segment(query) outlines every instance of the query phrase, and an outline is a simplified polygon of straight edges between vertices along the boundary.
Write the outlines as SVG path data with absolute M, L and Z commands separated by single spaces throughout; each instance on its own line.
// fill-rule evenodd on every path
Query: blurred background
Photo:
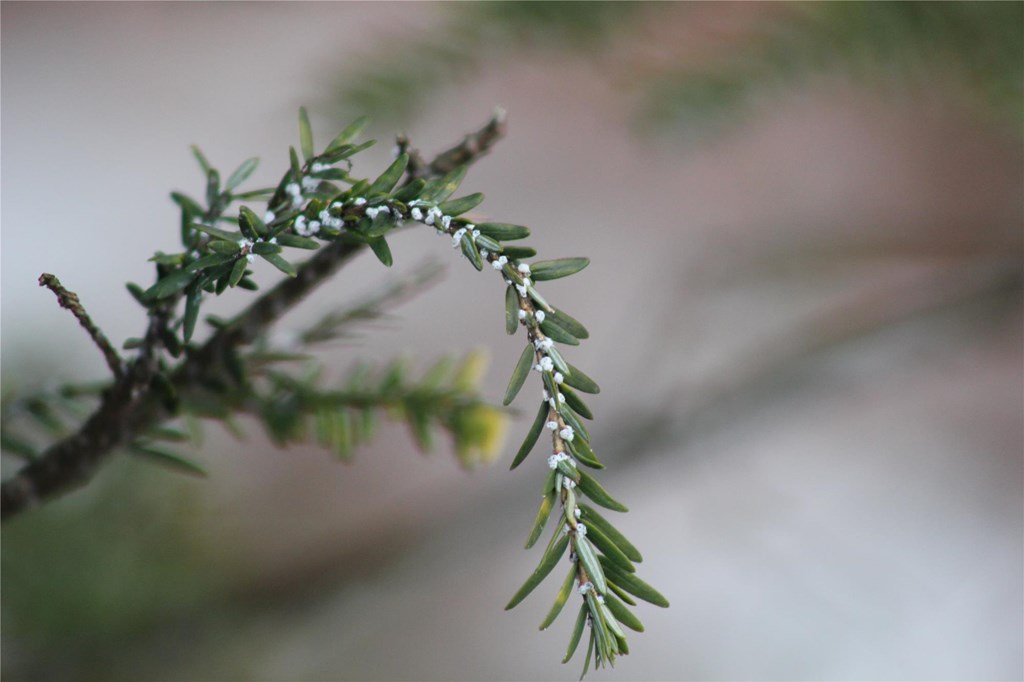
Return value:
M 202 192 L 190 142 L 226 171 L 253 154 L 263 158 L 253 185 L 273 183 L 286 165 L 299 104 L 308 106 L 321 144 L 358 114 L 369 113 L 379 145 L 357 158 L 356 174 L 373 177 L 387 164 L 394 133 L 404 131 L 427 156 L 453 144 L 502 106 L 509 111 L 509 136 L 471 171 L 463 189 L 484 192 L 493 219 L 531 225 L 540 258 L 589 255 L 590 268 L 543 291 L 591 328 L 591 339 L 568 356 L 600 383 L 592 440 L 609 467 L 603 482 L 633 509 L 618 524 L 646 555 L 641 575 L 668 596 L 672 609 L 638 608 L 648 632 L 631 637 L 632 655 L 592 679 L 1012 680 L 1024 677 L 1024 559 L 1022 297 L 1024 5 L 1017 3 L 527 3 L 2 3 L 2 366 L 4 394 L 104 376 L 102 357 L 36 280 L 42 271 L 58 274 L 117 345 L 142 329 L 143 315 L 122 284 L 151 281 L 153 251 L 175 249 L 179 218 L 168 191 Z M 533 415 L 516 412 L 504 460 L 468 474 L 448 455 L 420 456 L 403 426 L 390 428 L 346 466 L 314 447 L 276 450 L 255 423 L 242 422 L 244 442 L 212 427 L 197 457 L 212 473 L 198 482 L 120 457 L 88 487 L 4 527 L 2 535 L 2 674 L 7 680 L 531 680 L 576 678 L 578 662 L 560 667 L 572 616 L 539 634 L 554 580 L 510 613 L 501 609 L 539 557 L 522 549 L 547 464 L 536 454 L 512 474 L 506 465 Z M 334 368 L 411 353 L 421 362 L 482 346 L 493 355 L 484 393 L 498 403 L 522 342 L 503 333 L 502 291 L 421 233 L 393 239 L 397 272 L 407 272 L 432 254 L 450 265 L 443 281 L 322 356 Z M 366 255 L 283 321 L 284 328 L 313 320 L 326 307 L 375 290 L 394 276 Z M 223 297 L 212 312 L 232 313 L 245 297 Z M 264 284 L 278 276 L 269 265 L 256 271 Z

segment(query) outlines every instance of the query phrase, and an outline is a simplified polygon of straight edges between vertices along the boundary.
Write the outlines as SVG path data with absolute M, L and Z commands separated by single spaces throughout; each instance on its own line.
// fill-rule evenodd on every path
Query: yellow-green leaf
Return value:
M 514 459 L 509 469 L 514 469 L 522 463 L 533 448 L 537 441 L 544 427 L 549 407 L 547 402 L 541 402 L 537 415 L 528 433 Z
M 669 601 L 654 588 L 635 575 L 621 570 L 605 558 L 602 562 L 602 567 L 606 570 L 608 578 L 615 584 L 627 592 L 654 605 L 664 608 L 669 606 Z
M 582 682 L 590 663 L 593 652 L 598 651 L 598 643 L 595 628 L 591 628 L 589 642 L 587 646 L 587 651 L 583 666 L 582 673 L 579 679 Z M 586 606 L 584 605 L 584 609 L 586 610 Z
M 276 237 L 280 245 L 288 247 L 314 250 L 320 247 L 320 243 L 313 239 L 296 235 L 288 234 L 281 234 Z
M 589 408 L 577 394 L 567 387 L 562 387 L 561 391 L 565 399 L 567 405 L 579 415 L 592 421 L 593 415 Z
M 544 580 L 564 554 L 569 542 L 569 534 L 562 534 L 561 536 L 543 557 L 540 563 L 531 575 L 505 606 L 505 610 L 512 609 L 522 601 L 538 584 Z
M 598 526 L 587 523 L 587 537 L 597 549 L 601 551 L 605 557 L 612 561 L 623 570 L 630 573 L 635 572 L 635 568 L 623 551 L 603 533 Z
M 406 203 L 416 199 L 424 189 L 426 185 L 426 181 L 422 178 L 418 178 L 396 190 L 390 195 L 394 200 Z
M 574 654 L 580 641 L 586 622 L 587 608 L 585 604 L 581 604 L 578 614 L 576 622 L 573 628 L 566 654 L 562 661 L 563 664 L 568 662 Z
M 601 611 L 602 616 L 605 623 L 618 640 L 625 641 L 625 634 L 615 617 L 608 608 L 606 603 L 602 602 L 598 602 L 598 606 Z
M 507 406 L 514 400 L 524 383 L 530 371 L 534 357 L 534 350 L 532 344 L 528 344 L 524 349 L 513 372 L 506 390 L 503 401 L 503 405 Z
M 620 623 L 637 632 L 644 632 L 644 627 L 642 623 L 614 594 L 609 593 L 605 595 L 605 603 L 609 610 Z
M 530 258 L 536 255 L 536 250 L 531 247 L 521 246 L 505 246 L 503 250 L 503 255 L 505 255 L 511 260 L 517 260 L 526 258 Z
M 247 179 L 257 167 L 259 162 L 258 158 L 253 157 L 246 160 L 230 175 L 225 185 L 225 189 L 229 192 L 237 187 Z
M 509 335 L 513 335 L 516 331 L 519 325 L 519 321 L 518 314 L 520 309 L 519 304 L 519 298 L 513 286 L 506 287 L 505 302 L 505 309 L 506 315 L 505 319 L 506 327 L 506 331 Z
M 183 270 L 177 270 L 162 278 L 155 284 L 146 291 L 144 295 L 146 299 L 153 300 L 163 299 L 181 291 L 190 284 L 196 276 L 194 272 Z
M 183 337 L 186 344 L 190 341 L 194 332 L 200 306 L 202 296 L 202 292 L 198 287 L 194 287 L 187 292 L 185 310 L 183 318 Z
M 393 263 L 393 257 L 389 246 L 383 237 L 372 240 L 369 242 L 369 246 L 380 262 L 389 268 Z
M 202 170 L 204 176 L 208 176 L 211 169 L 211 166 L 199 147 L 192 144 L 190 148 L 192 153 Z
M 249 239 L 264 238 L 268 236 L 268 228 L 262 219 L 246 206 L 241 206 L 239 214 L 239 226 L 243 234 Z
M 561 587 L 551 608 L 539 627 L 542 631 L 548 628 L 554 621 L 560 613 L 568 599 L 572 591 L 576 575 L 576 569 L 575 565 L 571 565 L 568 573 Z
M 561 327 L 577 338 L 582 339 L 589 338 L 589 332 L 582 324 L 563 310 L 558 309 L 551 312 L 551 319 L 557 323 Z
M 558 324 L 550 317 L 544 320 L 540 325 L 542 332 L 556 342 L 574 346 L 579 345 L 579 340 Z
M 461 249 L 463 253 L 475 268 L 481 272 L 483 265 L 480 254 L 476 245 L 468 234 L 464 234 L 461 239 Z
M 578 258 L 566 258 L 546 261 L 542 261 L 531 264 L 531 277 L 536 281 L 552 280 L 568 276 L 576 273 L 585 268 L 590 262 L 588 258 L 576 257 Z
M 425 200 L 437 202 L 443 202 L 456 191 L 467 173 L 468 167 L 463 164 L 442 178 L 429 183 L 428 184 L 422 195 Z
M 586 536 L 576 534 L 575 539 L 574 546 L 577 556 L 585 569 L 590 580 L 593 584 L 598 593 L 604 595 L 607 591 L 607 586 L 604 573 L 592 545 Z
M 574 388 L 582 392 L 590 394 L 596 394 L 600 393 L 600 388 L 596 382 L 583 372 L 570 363 L 569 365 L 570 373 L 566 375 L 565 383 Z
M 579 470 L 580 478 L 578 482 L 578 488 L 581 491 L 596 504 L 614 511 L 627 512 L 628 508 L 610 496 L 604 488 L 593 478 L 583 470 Z
M 192 228 L 205 233 L 215 238 L 235 243 L 243 237 L 243 234 L 230 232 L 211 226 L 199 224 L 194 224 Z
M 553 488 L 552 483 L 547 483 L 545 489 L 548 490 L 543 499 L 536 515 L 534 521 L 530 534 L 525 545 L 525 549 L 530 549 L 541 535 L 553 508 L 556 500 L 556 493 Z M 549 476 L 553 478 L 553 471 Z
M 444 215 L 454 216 L 458 216 L 471 210 L 481 203 L 484 199 L 483 193 L 474 193 L 454 200 L 446 201 L 438 206 Z
M 326 151 L 330 152 L 351 142 L 362 133 L 368 123 L 369 119 L 365 116 L 358 118 L 341 131 L 328 146 Z
M 234 264 L 228 280 L 229 286 L 234 287 L 239 283 L 245 274 L 248 262 L 246 258 L 240 257 Z
M 294 266 L 278 254 L 260 254 L 260 257 L 267 261 L 286 274 L 292 277 L 296 276 L 297 272 Z
M 304 158 L 307 162 L 314 156 L 313 134 L 307 111 L 304 106 L 299 108 L 299 121 L 300 147 Z
M 631 561 L 638 562 L 642 562 L 643 558 L 642 555 L 636 547 L 604 517 L 598 513 L 596 509 L 584 504 L 579 505 L 582 510 L 582 520 L 587 523 L 588 527 L 595 526 L 599 528 L 608 538 L 616 544 Z
M 525 238 L 530 235 L 530 230 L 525 226 L 503 223 L 481 223 L 476 225 L 476 229 L 480 230 L 481 234 L 490 237 L 499 241 L 511 241 Z
M 610 592 L 615 594 L 625 603 L 632 606 L 637 606 L 636 601 L 626 592 L 616 585 L 613 581 L 609 580 L 609 586 Z
M 402 154 L 373 182 L 367 191 L 368 195 L 383 193 L 389 193 L 398 183 L 405 171 L 410 157 L 406 154 Z
M 603 464 L 598 460 L 590 445 L 582 438 L 574 438 L 574 440 L 568 443 L 569 449 L 579 462 L 594 469 L 600 470 L 605 468 Z

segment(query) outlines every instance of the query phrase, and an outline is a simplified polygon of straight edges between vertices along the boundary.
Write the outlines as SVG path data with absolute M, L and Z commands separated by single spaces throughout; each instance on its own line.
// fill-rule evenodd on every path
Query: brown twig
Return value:
M 44 272 L 39 278 L 39 284 L 51 290 L 56 296 L 61 307 L 68 309 L 78 320 L 103 355 L 116 381 L 124 375 L 124 364 L 117 352 L 99 328 L 94 324 L 82 305 L 76 293 L 66 290 L 56 276 Z
M 506 112 L 499 108 L 495 112 L 490 121 L 480 129 L 466 136 L 461 143 L 437 155 L 429 164 L 425 164 L 418 152 L 410 146 L 408 139 L 403 136 L 398 138 L 399 151 L 409 153 L 410 160 L 407 172 L 410 181 L 421 177 L 440 176 L 448 174 L 460 166 L 471 164 L 486 154 L 506 134 Z

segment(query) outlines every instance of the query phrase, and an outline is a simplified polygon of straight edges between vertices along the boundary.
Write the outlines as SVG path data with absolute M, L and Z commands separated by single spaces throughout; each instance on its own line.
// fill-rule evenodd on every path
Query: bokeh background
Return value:
M 249 155 L 263 158 L 256 185 L 277 179 L 296 140 L 295 111 L 305 103 L 322 141 L 360 113 L 371 113 L 379 145 L 359 157 L 356 171 L 371 177 L 388 163 L 392 135 L 404 130 L 427 155 L 458 141 L 500 105 L 509 111 L 509 135 L 469 176 L 464 189 L 485 192 L 490 216 L 531 226 L 540 257 L 590 255 L 591 268 L 544 291 L 589 326 L 593 337 L 569 357 L 602 384 L 591 435 L 608 467 L 606 485 L 633 509 L 619 524 L 646 554 L 642 575 L 671 599 L 672 609 L 639 608 L 648 632 L 631 638 L 632 655 L 592 679 L 1013 680 L 1024 676 L 1022 267 L 1024 6 L 1019 3 L 812 4 L 2 3 L 2 365 L 4 394 L 105 374 L 101 357 L 35 278 L 51 271 L 78 295 L 116 344 L 139 333 L 144 318 L 122 284 L 150 281 L 152 251 L 175 249 L 178 219 L 169 190 L 202 191 L 189 143 L 227 171 Z M 198 454 L 212 477 L 196 482 L 121 457 L 86 488 L 2 529 L 2 673 L 7 680 L 460 680 L 563 679 L 578 675 L 578 662 L 560 667 L 571 616 L 537 633 L 554 580 L 508 614 L 501 608 L 538 558 L 522 549 L 546 466 L 541 458 L 508 473 L 507 460 L 466 474 L 449 455 L 419 456 L 402 426 L 390 428 L 346 466 L 313 447 L 276 451 L 255 423 L 242 422 L 244 442 L 211 428 Z M 411 353 L 421 361 L 482 346 L 493 355 L 484 392 L 498 402 L 521 343 L 503 335 L 502 290 L 421 234 L 394 239 L 396 271 L 406 272 L 432 253 L 450 265 L 444 280 L 323 355 L 332 368 Z M 323 308 L 376 289 L 392 276 L 367 255 L 285 320 L 284 327 L 312 320 Z M 514 450 L 531 416 L 517 413 L 506 450 Z M 227 296 L 216 303 L 226 315 L 241 304 Z

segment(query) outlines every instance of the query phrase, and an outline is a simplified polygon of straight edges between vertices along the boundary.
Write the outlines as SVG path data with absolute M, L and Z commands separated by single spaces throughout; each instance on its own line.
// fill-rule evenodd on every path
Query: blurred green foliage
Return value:
M 981 110 L 1019 132 L 1024 99 L 1024 3 L 977 2 L 849 3 L 781 3 L 755 17 L 752 29 L 721 40 L 710 59 L 694 62 L 672 54 L 687 37 L 687 21 L 697 7 L 680 7 L 674 3 L 532 2 L 494 2 L 452 5 L 447 23 L 396 48 L 393 43 L 341 70 L 334 105 L 345 114 L 368 111 L 385 124 L 409 125 L 415 114 L 444 95 L 445 88 L 468 82 L 485 63 L 533 56 L 538 50 L 557 51 L 595 60 L 610 79 L 640 94 L 635 113 L 640 131 L 714 132 L 739 122 L 761 96 L 778 94 L 819 74 L 838 73 L 869 86 L 898 90 L 954 84 L 975 100 Z M 647 32 L 644 25 L 677 23 L 680 31 Z M 625 75 L 613 65 L 624 55 L 630 57 Z M 633 57 L 634 52 L 654 52 L 657 58 Z M 669 63 L 654 63 L 668 56 Z
M 351 62 L 340 70 L 331 105 L 342 120 L 368 111 L 377 125 L 387 129 L 411 125 L 424 107 L 441 95 L 444 88 L 467 82 L 477 74 L 485 61 L 496 58 L 514 58 L 523 52 L 539 50 L 571 51 L 584 56 L 602 49 L 611 35 L 632 25 L 645 8 L 644 3 L 624 2 L 504 2 L 458 3 L 444 7 L 448 19 L 438 30 L 426 31 L 396 48 L 393 44 Z
M 116 645 L 174 617 L 196 609 L 224 583 L 215 565 L 204 560 L 205 550 L 194 534 L 200 512 L 190 488 L 197 482 L 169 476 L 146 465 L 120 457 L 84 492 L 49 504 L 4 529 L 0 541 L 0 563 L 4 586 L 2 618 L 5 660 L 19 662 L 18 673 L 31 675 L 33 663 L 87 665 L 95 673 L 105 669 L 104 657 L 116 655 Z M 12 669 L 5 664 L 5 677 L 11 678 Z
M 682 65 L 657 76 L 648 84 L 640 120 L 658 129 L 680 122 L 685 126 L 724 127 L 741 120 L 760 95 L 777 95 L 822 73 L 836 73 L 853 78 L 860 83 L 893 91 L 955 83 L 987 110 L 1019 132 L 1024 94 L 1024 4 L 989 2 L 942 2 L 888 3 L 841 2 L 837 3 L 798 3 L 771 17 L 748 41 L 723 47 L 722 54 L 701 69 Z

